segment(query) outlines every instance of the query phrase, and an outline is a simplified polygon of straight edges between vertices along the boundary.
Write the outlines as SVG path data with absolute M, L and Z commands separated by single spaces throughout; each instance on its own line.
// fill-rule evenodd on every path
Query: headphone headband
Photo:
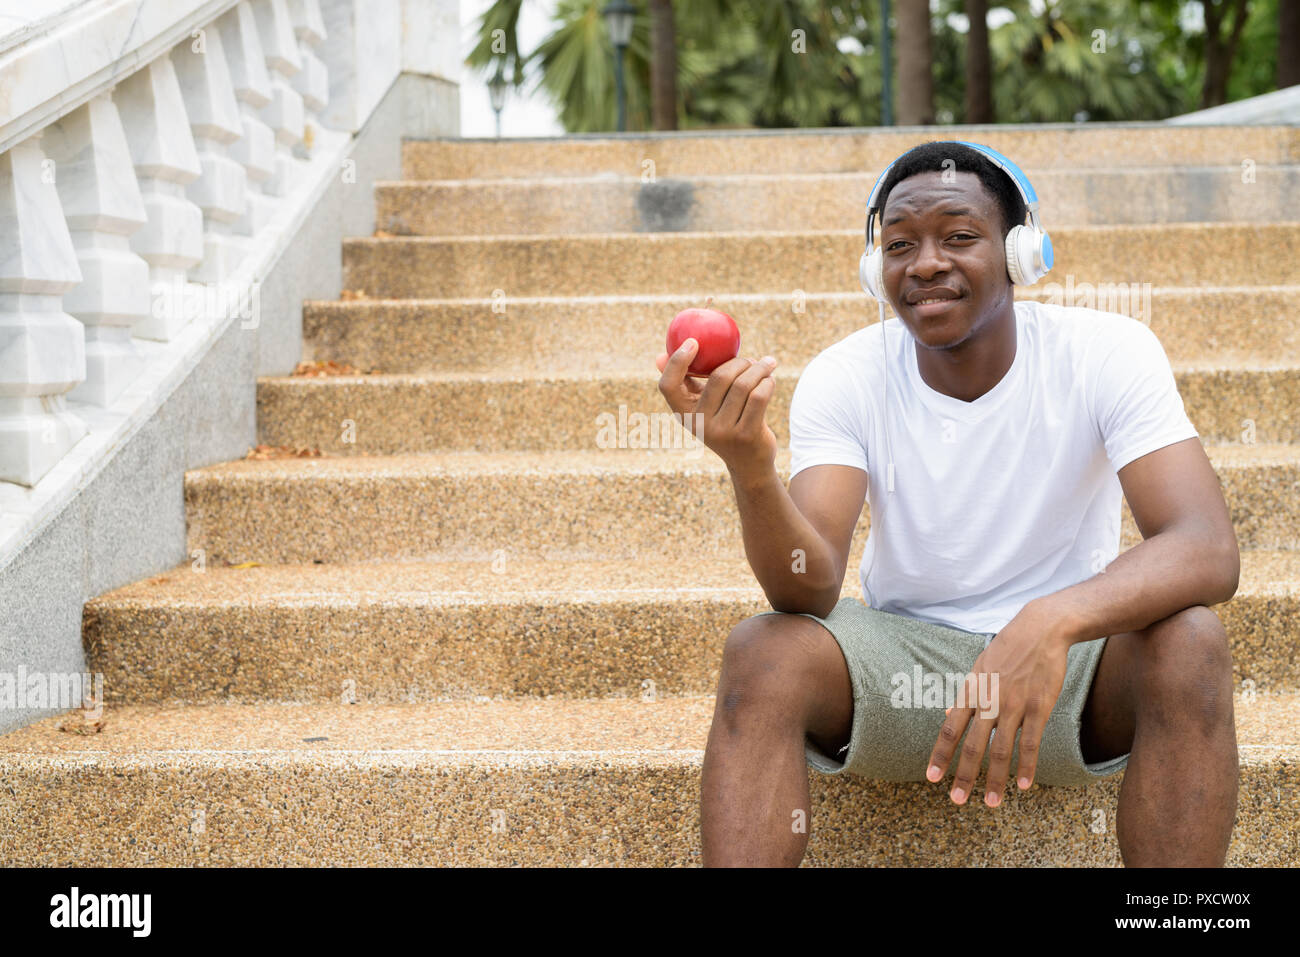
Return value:
M 935 141 L 942 144 L 949 143 L 969 148 L 982 155 L 1008 175 L 1021 195 L 1032 223 L 1041 230 L 1038 221 L 1038 198 L 1028 179 L 1016 164 L 1006 157 L 986 146 L 968 141 Z M 870 252 L 874 235 L 874 215 L 878 210 L 877 204 L 881 187 L 892 168 L 903 158 L 919 147 L 913 147 L 890 163 L 877 178 L 869 196 L 866 211 L 866 248 Z

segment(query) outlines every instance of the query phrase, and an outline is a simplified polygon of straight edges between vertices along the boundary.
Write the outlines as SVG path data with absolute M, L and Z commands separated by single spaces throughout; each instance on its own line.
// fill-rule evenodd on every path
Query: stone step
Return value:
M 188 553 L 200 549 L 207 564 L 382 560 L 488 560 L 503 551 L 520 558 L 605 561 L 656 555 L 695 559 L 745 555 L 730 477 L 722 461 L 701 446 L 694 450 L 608 450 L 512 453 L 448 453 L 396 456 L 357 456 L 234 461 L 186 472 Z M 1300 549 L 1300 445 L 1211 446 L 1208 451 L 1222 484 L 1242 549 Z M 1122 548 L 1141 541 L 1127 509 L 1123 507 Z M 783 480 L 789 476 L 789 451 L 779 450 L 775 464 Z M 869 526 L 869 509 L 864 507 L 857 531 L 861 537 Z
M 510 298 L 529 296 L 577 296 L 636 293 L 721 294 L 737 291 L 781 294 L 859 291 L 858 267 L 864 236 L 860 230 L 727 233 L 656 233 L 545 237 L 413 237 L 348 239 L 343 242 L 344 289 L 378 298 L 494 298 L 508 308 Z M 1300 223 L 1278 224 L 1181 224 L 1061 227 L 1052 231 L 1057 260 L 1052 274 L 1038 285 L 1045 292 L 1072 282 L 1198 286 L 1295 283 L 1300 250 Z
M 981 143 L 1003 153 L 1023 169 L 1095 169 L 1181 165 L 1235 165 L 1246 170 L 1300 162 L 1300 132 L 1293 126 L 1181 127 L 1161 123 L 1045 124 L 1021 129 L 1007 125 L 762 131 L 686 132 L 609 136 L 601 134 L 519 140 L 459 139 L 406 140 L 403 144 L 403 180 L 585 176 L 604 171 L 639 178 L 653 173 L 656 178 L 707 175 L 868 172 L 876 174 L 899 155 L 924 141 L 957 139 Z
M 259 441 L 273 446 L 315 447 L 334 455 L 454 451 L 544 451 L 617 447 L 648 447 L 648 427 L 669 414 L 652 362 L 656 347 L 653 340 L 642 343 L 642 364 L 649 371 L 566 375 L 497 375 L 470 373 L 262 378 L 257 387 Z M 1300 359 L 1289 368 L 1259 368 L 1253 364 L 1213 362 L 1175 366 L 1176 381 L 1189 416 L 1206 442 L 1242 441 L 1244 419 L 1253 420 L 1255 442 L 1300 443 Z M 781 445 L 788 444 L 789 403 L 803 369 L 776 369 L 777 384 L 766 418 Z M 673 436 L 682 432 L 674 422 L 667 422 Z
M 638 176 L 609 174 L 592 177 L 375 183 L 378 229 L 395 234 L 437 236 L 581 234 L 674 231 L 706 232 L 833 229 L 863 229 L 865 205 L 876 178 L 875 172 L 664 177 L 645 183 Z M 1300 220 L 1300 165 L 1269 166 L 1244 176 L 1241 165 L 1085 170 L 1025 170 L 1038 194 L 1046 226 L 1213 222 L 1280 222 Z
M 494 312 L 492 298 L 464 299 L 309 301 L 303 307 L 304 358 L 349 362 L 359 369 L 391 373 L 452 372 L 555 374 L 643 370 L 647 350 L 661 350 L 669 321 L 680 309 L 704 304 L 704 296 L 671 294 L 641 296 L 510 298 Z M 1219 361 L 1249 359 L 1273 362 L 1300 357 L 1300 285 L 1203 288 L 1073 288 L 1069 300 L 1062 288 L 1059 302 L 1118 312 L 1144 320 L 1160 338 L 1172 363 L 1212 355 Z M 875 303 L 862 292 L 848 293 L 809 293 L 799 298 L 786 293 L 729 294 L 715 298 L 714 305 L 734 316 L 741 326 L 743 352 L 774 353 L 785 366 L 802 366 L 829 345 L 878 320 Z M 1043 289 L 1017 289 L 1018 298 L 1044 300 Z
M 689 865 L 699 863 L 699 779 L 714 700 L 708 696 L 615 701 L 530 700 L 401 705 L 140 706 L 106 710 L 103 729 L 94 735 L 62 732 L 55 717 L 0 738 L 0 778 L 5 782 L 6 826 L 0 833 L 0 853 L 9 866 L 255 865 L 262 866 L 439 865 Z M 809 865 L 998 866 L 1011 860 L 1023 865 L 1118 865 L 1114 827 L 1117 776 L 1087 788 L 1011 788 L 1001 809 L 951 804 L 945 785 L 828 778 L 811 772 Z M 1256 695 L 1253 701 L 1236 700 L 1241 791 L 1228 864 L 1236 866 L 1289 865 L 1300 856 L 1300 730 L 1296 723 L 1298 695 Z
M 86 604 L 83 622 L 88 671 L 103 674 L 104 699 L 109 705 L 159 703 L 412 703 L 475 697 L 629 697 L 711 693 L 716 689 L 723 644 L 736 622 L 771 609 L 746 560 L 720 559 L 685 566 L 679 559 L 598 562 L 526 560 L 506 553 L 493 562 L 314 564 L 208 568 L 200 575 L 188 564 L 97 597 Z M 1300 618 L 1300 552 L 1244 552 L 1239 593 L 1216 608 L 1232 640 L 1236 685 L 1266 692 L 1300 689 L 1300 660 L 1291 653 L 1291 623 Z M 847 571 L 841 594 L 862 598 L 856 562 Z

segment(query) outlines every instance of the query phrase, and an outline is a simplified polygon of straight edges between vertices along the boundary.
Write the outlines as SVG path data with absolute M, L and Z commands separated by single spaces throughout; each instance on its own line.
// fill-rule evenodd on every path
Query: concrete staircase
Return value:
M 876 318 L 856 284 L 865 197 L 879 168 L 922 137 L 904 133 L 804 132 L 515 142 L 407 142 L 404 182 L 375 184 L 379 233 L 344 246 L 345 298 L 304 307 L 305 358 L 337 360 L 370 374 L 264 378 L 257 389 L 262 443 L 320 449 L 323 456 L 236 461 L 188 473 L 185 492 L 193 563 L 90 600 L 83 619 L 89 670 L 103 672 L 108 709 L 99 733 L 71 734 L 54 718 L 0 738 L 0 790 L 11 824 L 0 831 L 0 859 L 11 864 L 698 864 L 698 780 L 723 641 L 735 622 L 769 608 L 746 563 L 727 471 L 708 449 L 599 448 L 597 415 L 664 412 L 653 364 L 672 314 L 711 295 L 742 324 L 742 354 L 780 359 L 770 423 L 784 446 L 777 463 L 788 477 L 787 406 L 801 367 L 823 348 Z M 1289 127 L 1194 128 L 1138 126 L 956 132 L 1014 156 L 1036 183 L 1059 257 L 1052 281 L 1152 284 L 1149 316 L 1223 485 L 1244 554 L 1240 592 L 1218 610 L 1231 633 L 1236 671 L 1242 794 L 1229 864 L 1280 865 L 1300 861 L 1300 669 L 1294 624 L 1300 604 L 1300 131 Z M 952 806 L 942 788 L 814 777 L 810 864 L 1117 864 L 1113 780 L 1089 789 L 1012 789 L 1002 809 Z M 870 516 L 863 512 L 843 593 L 853 594 Z M 1125 507 L 1125 547 L 1140 539 Z

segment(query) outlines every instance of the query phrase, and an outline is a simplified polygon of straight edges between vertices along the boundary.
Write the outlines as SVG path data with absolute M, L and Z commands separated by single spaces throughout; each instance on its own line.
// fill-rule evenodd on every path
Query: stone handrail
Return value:
M 259 322 L 258 281 L 276 257 L 278 239 L 301 224 L 316 197 L 335 176 L 346 175 L 345 147 L 401 67 L 399 28 L 394 27 L 398 56 L 374 57 L 376 21 L 401 24 L 403 0 L 322 0 L 291 0 L 36 0 L 26 24 L 0 17 L 0 94 L 0 414 L 0 567 L 17 552 L 45 517 L 62 508 L 232 321 L 251 329 Z

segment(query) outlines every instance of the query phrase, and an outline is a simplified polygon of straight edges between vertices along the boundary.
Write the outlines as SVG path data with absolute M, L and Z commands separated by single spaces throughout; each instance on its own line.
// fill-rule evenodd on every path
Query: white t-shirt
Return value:
M 801 470 L 823 464 L 851 465 L 868 472 L 872 525 L 859 572 L 865 602 L 881 610 L 977 632 L 998 632 L 1031 600 L 1093 577 L 1119 554 L 1122 493 L 1116 471 L 1138 457 L 1199 434 L 1187 416 L 1165 353 L 1155 333 L 1136 319 L 1094 310 L 1023 301 L 1016 302 L 1017 346 L 1012 365 L 1001 382 L 971 403 L 932 390 L 919 375 L 914 338 L 897 317 L 884 322 L 888 359 L 888 420 L 896 491 L 887 492 L 885 471 L 890 458 L 883 425 L 882 329 L 874 323 L 821 351 L 800 376 L 790 407 L 791 478 Z

